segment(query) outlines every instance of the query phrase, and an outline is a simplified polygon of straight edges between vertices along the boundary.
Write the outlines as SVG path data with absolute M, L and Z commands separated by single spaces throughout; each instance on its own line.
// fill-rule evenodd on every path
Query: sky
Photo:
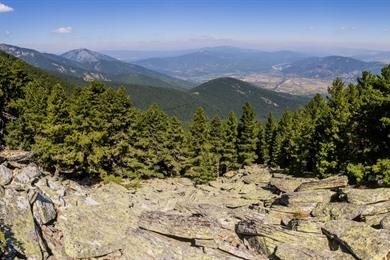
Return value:
M 76 48 L 88 48 L 96 50 L 173 50 L 225 45 L 262 49 L 348 48 L 390 50 L 390 0 L 0 0 L 0 42 L 51 52 L 59 52 Z

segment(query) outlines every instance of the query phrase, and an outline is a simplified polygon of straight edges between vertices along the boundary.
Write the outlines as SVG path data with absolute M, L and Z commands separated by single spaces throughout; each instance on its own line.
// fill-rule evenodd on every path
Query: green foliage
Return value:
M 277 127 L 277 123 L 275 118 L 274 118 L 272 113 L 269 113 L 267 119 L 267 121 L 265 127 L 265 140 L 267 147 L 267 149 L 265 151 L 264 158 L 265 162 L 272 162 L 273 160 L 273 151 L 274 147 L 273 145 L 275 141 Z
M 237 144 L 238 128 L 238 124 L 237 119 L 233 111 L 229 115 L 228 119 L 224 125 L 223 134 L 223 141 L 221 161 L 221 174 L 225 173 L 228 171 L 233 170 L 238 168 L 237 157 L 238 157 L 237 152 Z
M 238 127 L 238 146 L 237 144 L 238 152 L 238 163 L 241 165 L 250 165 L 254 163 L 257 158 L 256 152 L 257 136 L 257 123 L 255 118 L 256 116 L 254 111 L 252 107 L 249 103 L 245 103 Z
M 177 118 L 168 116 L 156 105 L 152 105 L 145 112 L 134 108 L 125 89 L 120 87 L 114 90 L 96 81 L 83 88 L 70 88 L 49 76 L 5 55 L 0 52 L 0 137 L 9 147 L 33 150 L 42 166 L 59 174 L 88 174 L 100 178 L 106 182 L 114 182 L 130 186 L 140 178 L 184 176 L 192 178 L 198 183 L 205 183 L 228 171 L 256 163 L 265 163 L 272 166 L 284 168 L 297 175 L 311 172 L 320 177 L 327 177 L 336 174 L 346 174 L 354 183 L 390 186 L 390 66 L 383 68 L 381 76 L 365 72 L 356 84 L 347 85 L 337 78 L 330 88 L 327 100 L 318 94 L 303 108 L 295 112 L 285 112 L 279 121 L 270 113 L 264 125 L 256 120 L 255 110 L 246 102 L 238 124 L 235 113 L 230 113 L 226 121 L 215 116 L 210 122 L 204 109 L 200 107 L 194 114 L 189 129 L 185 129 Z
M 190 177 L 194 179 L 199 183 L 204 183 L 213 179 L 216 177 L 215 167 L 211 151 L 210 136 L 210 126 L 209 121 L 203 108 L 199 108 L 195 113 L 192 121 L 190 126 L 189 133 L 187 140 L 188 157 L 186 169 L 186 176 Z

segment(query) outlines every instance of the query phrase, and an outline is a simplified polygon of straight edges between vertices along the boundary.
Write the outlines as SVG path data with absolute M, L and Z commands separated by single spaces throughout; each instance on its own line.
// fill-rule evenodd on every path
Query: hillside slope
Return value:
M 301 76 L 300 77 L 320 79 L 327 80 L 332 80 L 338 77 L 348 81 L 355 81 L 362 71 L 370 71 L 374 73 L 379 73 L 384 64 L 379 62 L 366 62 L 351 58 L 347 57 L 339 56 L 329 56 L 325 57 L 314 57 L 305 59 L 289 64 L 280 70 L 285 75 Z
M 165 88 L 171 88 L 184 89 L 192 86 L 190 83 L 153 71 L 147 69 L 137 65 L 129 64 L 99 53 L 84 49 L 75 50 L 67 53 L 63 56 L 39 52 L 35 50 L 4 44 L 0 44 L 0 50 L 23 60 L 31 65 L 47 70 L 68 76 L 80 78 L 85 81 L 98 80 L 109 82 L 113 82 L 129 84 L 148 85 Z
M 259 119 L 264 119 L 269 112 L 279 115 L 286 110 L 294 110 L 306 103 L 309 98 L 281 93 L 259 88 L 249 83 L 233 78 L 220 78 L 209 81 L 191 90 L 192 95 L 196 96 L 206 104 L 213 104 L 218 110 L 218 114 L 225 115 L 231 111 L 233 111 L 240 115 L 242 106 L 245 102 L 249 102 L 254 108 Z

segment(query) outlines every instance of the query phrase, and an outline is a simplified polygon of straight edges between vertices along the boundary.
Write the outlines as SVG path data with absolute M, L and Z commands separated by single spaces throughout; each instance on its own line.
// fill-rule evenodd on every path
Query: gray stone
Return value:
M 297 245 L 293 245 L 285 243 L 283 244 L 279 244 L 276 248 L 274 255 L 277 259 L 284 260 L 310 260 L 314 259 L 317 260 L 345 260 L 352 259 L 350 260 L 356 259 L 351 255 L 339 251 L 323 250 L 319 250 L 305 247 Z
M 11 251 L 11 255 L 15 251 L 28 257 L 28 259 L 35 259 L 37 260 L 42 258 L 41 247 L 40 248 L 41 239 L 38 228 L 35 224 L 32 214 L 27 194 L 24 192 L 18 192 L 13 189 L 6 189 L 4 197 L 0 199 L 0 218 L 9 229 L 6 233 L 6 236 L 11 236 L 14 241 L 13 244 L 13 248 Z
M 42 173 L 36 164 L 32 163 L 30 163 L 30 164 L 23 168 L 19 170 L 18 171 L 15 175 L 13 182 L 17 184 L 30 184 L 36 180 Z
M 303 183 L 317 180 L 318 179 L 308 178 L 299 178 L 284 174 L 274 174 L 270 181 L 269 186 L 277 192 L 280 193 L 286 193 L 293 192 Z
M 380 202 L 389 201 L 390 199 L 390 189 L 388 188 L 366 189 L 358 189 L 351 188 L 347 189 L 343 189 L 342 194 L 342 195 L 346 196 L 347 202 L 360 205 L 365 204 L 372 204 Z
M 1 166 L 0 164 L 0 185 L 2 185 L 4 186 L 9 184 L 12 180 L 13 174 L 12 170 L 8 168 L 2 164 Z
M 39 224 L 44 225 L 48 224 L 52 222 L 56 219 L 56 210 L 53 203 L 49 197 L 48 197 L 40 191 L 36 191 L 34 196 L 33 209 L 33 214 L 35 218 L 38 222 Z
M 6 161 L 13 162 L 28 162 L 32 159 L 33 155 L 33 153 L 28 151 L 16 150 L 11 150 L 5 149 L 0 152 L 0 157 L 4 158 Z
M 320 203 L 315 207 L 311 213 L 312 216 L 322 220 L 322 221 L 326 221 L 338 219 L 347 219 L 352 220 L 360 216 L 362 212 L 363 208 L 362 206 L 351 204 L 349 203 L 335 202 L 333 203 Z
M 348 184 L 348 180 L 347 176 L 334 176 L 325 179 L 307 182 L 301 184 L 296 190 L 297 191 L 315 190 L 322 189 L 329 189 L 334 190 L 340 188 L 346 187 Z
M 328 240 L 323 234 L 300 232 L 287 229 L 277 225 L 271 225 L 245 221 L 242 221 L 237 224 L 236 232 L 246 239 L 253 249 L 262 254 L 271 255 L 279 244 L 286 244 L 299 246 L 319 250 L 328 250 Z
M 359 259 L 385 259 L 390 251 L 390 230 L 377 230 L 362 222 L 358 222 L 349 220 L 333 220 L 326 223 L 323 228 L 324 233 L 331 239 L 336 241 L 349 251 L 354 256 Z
M 386 229 L 390 230 L 390 214 L 387 214 L 385 217 L 384 216 L 380 222 L 381 227 L 382 229 Z

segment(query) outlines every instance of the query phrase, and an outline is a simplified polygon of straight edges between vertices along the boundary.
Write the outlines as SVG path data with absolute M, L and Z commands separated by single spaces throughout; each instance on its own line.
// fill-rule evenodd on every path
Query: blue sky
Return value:
M 39 50 L 55 52 L 84 47 L 99 50 L 106 49 L 141 50 L 185 49 L 209 46 L 226 45 L 265 49 L 285 49 L 343 47 L 350 48 L 383 49 L 390 50 L 390 0 L 212 0 L 0 0 L 0 42 L 35 48 Z

